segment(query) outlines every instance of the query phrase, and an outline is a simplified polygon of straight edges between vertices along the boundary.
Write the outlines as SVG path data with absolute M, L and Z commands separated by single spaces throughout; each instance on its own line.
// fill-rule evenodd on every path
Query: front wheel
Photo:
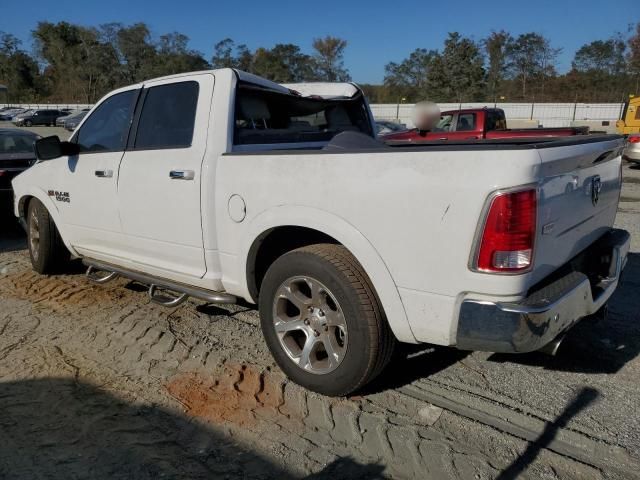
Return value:
M 330 396 L 343 396 L 356 391 L 377 376 L 390 360 L 395 342 L 378 299 L 368 277 L 361 266 L 344 246 L 331 244 L 318 244 L 291 251 L 275 261 L 267 272 L 261 286 L 259 302 L 262 329 L 267 343 L 277 363 L 289 378 L 308 389 Z
M 33 121 L 27 120 L 24 122 L 24 126 L 29 127 L 31 127 L 33 125 L 32 122 Z
M 42 203 L 37 199 L 32 199 L 29 205 L 27 217 L 27 224 L 28 244 L 31 261 L 34 270 L 41 274 L 48 274 L 55 273 L 68 261 L 70 256 L 49 213 Z

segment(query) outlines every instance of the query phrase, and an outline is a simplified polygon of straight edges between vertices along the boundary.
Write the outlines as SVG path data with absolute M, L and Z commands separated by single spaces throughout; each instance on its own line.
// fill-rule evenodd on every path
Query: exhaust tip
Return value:
M 546 345 L 540 349 L 538 351 L 547 355 L 554 356 L 556 355 L 559 348 L 565 337 L 565 334 L 561 334 L 553 340 Z

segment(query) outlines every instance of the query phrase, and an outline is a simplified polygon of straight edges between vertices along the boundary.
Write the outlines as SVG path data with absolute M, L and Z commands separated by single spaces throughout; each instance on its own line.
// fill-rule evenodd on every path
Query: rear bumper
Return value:
M 496 303 L 477 300 L 466 300 L 461 304 L 456 345 L 458 349 L 513 353 L 523 353 L 541 349 L 582 318 L 595 313 L 603 306 L 616 289 L 621 273 L 626 263 L 630 242 L 630 235 L 625 230 L 612 229 L 562 269 L 567 272 L 551 279 L 520 302 L 514 303 Z M 595 276 L 590 272 L 582 272 L 574 266 L 586 263 L 598 263 L 601 275 Z

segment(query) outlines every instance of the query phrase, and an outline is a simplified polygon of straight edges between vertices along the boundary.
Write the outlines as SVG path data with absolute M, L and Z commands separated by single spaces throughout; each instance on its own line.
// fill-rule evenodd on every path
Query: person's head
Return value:
M 413 123 L 418 130 L 425 131 L 431 130 L 432 128 L 436 126 L 440 118 L 440 110 L 436 103 L 428 101 L 423 101 L 418 103 L 414 106 L 413 117 Z

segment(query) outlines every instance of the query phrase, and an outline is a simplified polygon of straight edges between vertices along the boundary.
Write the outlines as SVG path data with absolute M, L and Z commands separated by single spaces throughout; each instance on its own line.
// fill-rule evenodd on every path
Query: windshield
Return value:
M 451 115 L 442 115 L 439 121 L 433 129 L 432 131 L 438 132 L 449 131 L 451 127 L 453 116 Z

